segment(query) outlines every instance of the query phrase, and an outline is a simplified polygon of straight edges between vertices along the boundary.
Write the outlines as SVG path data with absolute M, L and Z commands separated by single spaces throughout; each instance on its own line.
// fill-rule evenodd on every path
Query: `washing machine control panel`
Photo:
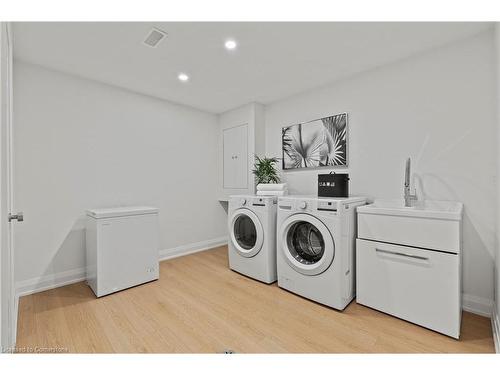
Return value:
M 245 198 L 241 198 L 240 201 L 240 205 L 243 206 L 246 204 L 246 199 Z
M 335 200 L 331 200 L 307 199 L 288 199 L 280 199 L 278 208 L 282 210 L 293 210 L 313 213 L 319 211 L 325 214 L 329 214 L 336 215 L 337 213 L 339 202 Z
M 337 202 L 335 201 L 318 201 L 318 204 L 317 209 L 320 211 L 327 211 L 336 212 L 337 210 Z
M 262 197 L 256 197 L 258 198 L 253 198 L 251 201 L 251 205 L 255 207 L 259 207 L 260 206 L 262 207 L 266 206 L 270 206 L 276 203 L 277 199 L 272 199 L 274 198 L 269 199 L 269 197 L 264 198 Z

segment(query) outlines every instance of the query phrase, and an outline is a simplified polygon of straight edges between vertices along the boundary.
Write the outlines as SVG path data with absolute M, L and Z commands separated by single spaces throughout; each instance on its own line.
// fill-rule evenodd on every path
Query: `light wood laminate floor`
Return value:
M 352 302 L 344 312 L 339 312 L 280 289 L 277 284 L 267 285 L 245 277 L 228 269 L 227 250 L 225 246 L 211 250 L 162 262 L 159 280 L 97 299 L 87 285 L 82 282 L 20 298 L 19 309 L 17 347 L 22 351 L 26 348 L 58 348 L 63 351 L 76 352 L 104 352 L 215 353 L 230 349 L 238 353 L 253 353 L 312 352 L 327 353 L 474 352 L 493 353 L 494 349 L 490 319 L 468 313 L 463 314 L 461 339 L 456 340 Z

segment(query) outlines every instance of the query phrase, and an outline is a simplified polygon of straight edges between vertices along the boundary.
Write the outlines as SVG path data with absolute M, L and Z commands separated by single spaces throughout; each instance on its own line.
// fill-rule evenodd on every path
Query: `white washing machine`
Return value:
M 278 198 L 277 231 L 277 257 L 278 285 L 283 288 L 299 295 L 342 311 L 353 299 L 355 295 L 355 258 L 356 218 L 356 207 L 366 203 L 366 199 L 361 197 L 339 198 L 321 198 L 310 196 L 288 196 Z
M 277 197 L 267 196 L 235 195 L 230 197 L 228 211 L 228 225 L 229 235 L 228 252 L 230 269 L 265 283 L 272 283 L 277 280 L 276 259 L 276 221 Z

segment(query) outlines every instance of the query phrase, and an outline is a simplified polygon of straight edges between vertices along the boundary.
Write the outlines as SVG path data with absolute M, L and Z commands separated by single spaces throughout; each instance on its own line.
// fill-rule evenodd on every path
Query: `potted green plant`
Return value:
M 257 186 L 258 194 L 261 195 L 283 195 L 286 191 L 286 184 L 280 183 L 280 179 L 276 165 L 278 162 L 278 158 L 274 157 L 271 158 L 265 157 L 260 158 L 257 154 L 255 157 L 255 162 L 253 172 Z M 260 191 L 264 192 L 266 193 L 259 194 Z
M 278 161 L 278 159 L 274 157 L 272 158 L 265 157 L 261 158 L 256 155 L 255 158 L 256 162 L 254 164 L 253 174 L 255 175 L 257 184 L 266 183 L 264 184 L 273 183 L 279 183 L 280 179 L 275 165 Z

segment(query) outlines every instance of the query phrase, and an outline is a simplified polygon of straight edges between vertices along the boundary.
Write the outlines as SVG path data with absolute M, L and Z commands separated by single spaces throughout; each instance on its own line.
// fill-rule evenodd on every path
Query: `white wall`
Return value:
M 403 197 L 404 160 L 410 155 L 419 184 L 419 196 L 429 199 L 457 200 L 464 203 L 464 281 L 463 290 L 468 303 L 487 309 L 493 297 L 493 257 L 495 249 L 496 171 L 496 139 L 493 34 L 489 31 L 472 38 L 362 74 L 327 87 L 292 97 L 266 106 L 266 154 L 281 157 L 281 127 L 343 112 L 349 113 L 349 168 L 351 193 L 380 198 L 392 198 Z M 317 173 L 330 170 L 317 170 L 284 171 L 284 179 L 289 182 L 291 193 L 316 194 Z
M 219 238 L 226 235 L 225 214 L 216 197 L 216 148 L 218 132 L 217 119 L 215 115 L 127 91 L 103 84 L 66 75 L 16 60 L 14 70 L 15 207 L 25 212 L 25 222 L 16 227 L 16 279 L 20 281 L 84 267 L 84 241 L 85 209 L 117 205 L 152 205 L 160 208 L 161 248 L 166 249 Z

